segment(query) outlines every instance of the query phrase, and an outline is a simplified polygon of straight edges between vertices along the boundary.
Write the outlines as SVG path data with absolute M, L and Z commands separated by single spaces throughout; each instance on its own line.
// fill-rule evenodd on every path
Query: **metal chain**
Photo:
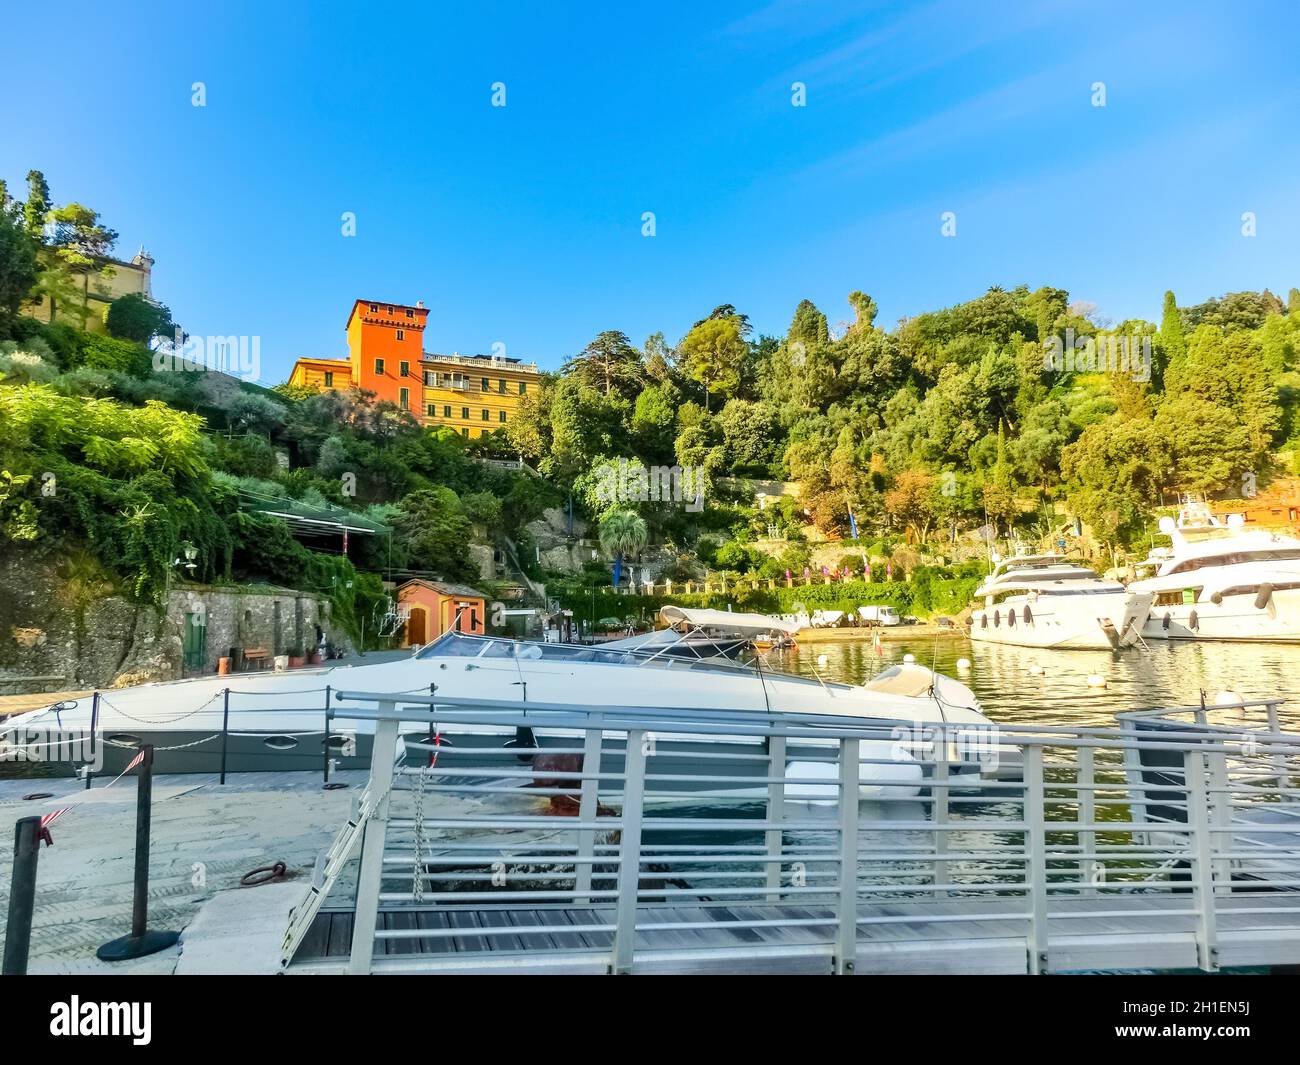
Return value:
M 415 856 L 414 860 L 412 893 L 414 901 L 418 904 L 423 902 L 424 886 L 423 849 L 424 845 L 423 806 L 426 771 L 422 765 L 416 768 L 418 775 L 415 791 L 414 804 L 414 846 Z

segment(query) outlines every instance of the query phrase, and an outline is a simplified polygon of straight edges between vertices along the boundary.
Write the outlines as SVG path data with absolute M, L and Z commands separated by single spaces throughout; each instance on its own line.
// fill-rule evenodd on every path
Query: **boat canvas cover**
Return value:
M 799 631 L 799 626 L 791 622 L 755 613 L 742 613 L 710 609 L 698 609 L 675 606 L 665 606 L 660 609 L 660 619 L 669 624 L 684 622 L 698 628 L 719 629 L 742 633 L 768 633 L 778 631 L 793 635 Z

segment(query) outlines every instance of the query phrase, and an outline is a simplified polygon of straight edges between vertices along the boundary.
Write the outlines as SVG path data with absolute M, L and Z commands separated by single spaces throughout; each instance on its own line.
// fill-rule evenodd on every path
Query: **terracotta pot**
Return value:
M 322 654 L 318 651 L 312 651 L 308 656 L 308 663 L 312 665 L 320 665 L 322 662 Z
M 294 656 L 290 655 L 288 661 L 288 668 L 302 668 L 306 663 L 306 658 L 303 656 Z

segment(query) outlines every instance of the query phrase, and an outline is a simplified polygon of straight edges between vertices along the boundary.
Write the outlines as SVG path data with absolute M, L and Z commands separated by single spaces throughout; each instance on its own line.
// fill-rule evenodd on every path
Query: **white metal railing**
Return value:
M 1202 970 L 1219 967 L 1219 918 L 1246 898 L 1271 922 L 1300 929 L 1300 737 L 1267 729 L 1234 733 L 1181 722 L 1175 710 L 1111 728 L 926 726 L 804 714 L 563 707 L 344 691 L 337 715 L 375 723 L 370 812 L 358 874 L 349 970 L 433 969 L 474 958 L 535 957 L 617 973 L 631 971 L 658 953 L 715 958 L 775 951 L 825 959 L 835 972 L 852 972 L 861 954 L 924 932 L 929 946 L 966 945 L 980 927 L 1013 929 L 1029 973 L 1053 970 L 1062 930 L 1125 924 L 1141 939 L 1143 922 L 1158 917 Z M 544 743 L 540 750 L 500 746 L 500 733 Z

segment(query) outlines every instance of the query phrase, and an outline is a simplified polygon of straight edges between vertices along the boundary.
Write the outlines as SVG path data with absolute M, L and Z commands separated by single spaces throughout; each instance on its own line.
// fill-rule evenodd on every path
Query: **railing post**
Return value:
M 96 690 L 92 696 L 92 701 L 90 735 L 90 740 L 92 756 L 92 763 L 86 766 L 85 779 L 85 789 L 90 790 L 93 774 L 93 753 L 95 749 L 99 710 L 100 693 Z
M 1274 753 L 1272 757 L 1273 764 L 1278 771 L 1277 776 L 1277 786 L 1280 792 L 1288 786 L 1288 775 L 1286 767 L 1286 756 L 1274 746 Z M 1278 704 L 1274 702 L 1269 702 L 1266 707 L 1270 733 L 1276 734 L 1281 731 L 1278 712 Z M 1274 745 L 1272 740 L 1269 745 Z
M 224 785 L 226 778 L 228 738 L 229 702 L 230 691 L 228 687 L 223 690 L 223 716 L 222 739 L 220 763 L 220 783 Z
M 1023 752 L 1025 785 L 1023 814 L 1031 911 L 1029 943 L 1029 966 L 1031 974 L 1046 973 L 1048 965 L 1048 899 L 1047 890 L 1043 764 L 1044 756 L 1043 747 L 1029 743 Z
M 839 974 L 851 974 L 855 969 L 857 938 L 857 864 L 859 805 L 859 740 L 854 738 L 840 740 L 840 850 L 837 942 L 834 959 L 834 973 Z
M 323 783 L 327 784 L 329 780 L 331 747 L 330 746 L 331 724 L 331 685 L 327 685 L 325 689 L 324 724 L 323 757 Z
M 3 960 L 0 976 L 25 975 L 27 971 L 34 906 L 34 901 L 39 851 L 41 843 L 40 816 L 20 818 L 15 825 L 13 861 Z
M 584 825 L 595 821 L 599 813 L 599 780 L 603 743 L 603 714 L 590 716 L 585 734 L 582 767 L 584 778 L 580 783 L 579 822 Z M 586 905 L 590 903 L 590 896 L 583 893 L 591 891 L 596 837 L 595 829 L 579 828 L 575 869 L 575 905 Z
M 934 897 L 942 897 L 948 894 L 947 889 L 940 889 L 938 885 L 947 881 L 947 862 L 940 859 L 947 852 L 948 840 L 947 824 L 949 819 L 949 770 L 947 737 L 941 731 L 939 740 L 935 745 L 935 759 L 931 791 L 931 806 L 934 825 L 934 848 L 936 859 L 932 864 L 932 876 L 935 887 Z
M 638 895 L 646 757 L 645 745 L 647 734 L 645 729 L 628 729 L 625 756 L 625 781 L 621 821 L 620 860 L 618 871 L 618 893 L 616 901 L 616 922 L 611 970 L 615 974 L 630 974 L 633 965 Z
M 787 738 L 782 735 L 771 735 L 768 739 L 768 774 L 772 779 L 768 785 L 766 818 L 774 827 L 769 827 L 765 833 L 765 880 L 769 889 L 768 902 L 779 901 L 782 869 L 781 857 L 783 841 L 783 829 L 776 824 L 784 819 Z
M 396 755 L 397 725 L 394 701 L 384 701 L 378 707 L 382 717 L 376 721 L 371 758 L 371 777 L 369 795 L 374 807 L 365 829 L 357 886 L 355 911 L 348 972 L 352 974 L 368 974 L 371 968 L 383 869 L 382 864 Z
M 1188 806 L 1188 822 L 1191 832 L 1192 870 L 1193 895 L 1197 913 L 1197 937 L 1198 967 L 1209 972 L 1217 971 L 1217 931 L 1210 823 L 1203 754 L 1196 749 L 1184 753 L 1185 788 Z
M 132 925 L 130 934 L 104 944 L 97 949 L 96 957 L 103 961 L 129 960 L 155 953 L 174 945 L 179 939 L 179 932 L 148 930 L 147 923 L 148 885 L 149 879 L 153 766 L 155 748 L 151 745 L 141 747 L 142 759 L 137 778 L 137 802 Z
M 1078 820 L 1081 825 L 1091 825 L 1096 823 L 1095 754 L 1093 747 L 1078 747 L 1077 752 Z M 1080 828 L 1077 834 L 1078 843 L 1081 854 L 1079 865 L 1082 894 L 1096 895 L 1096 880 L 1092 874 L 1099 861 L 1095 855 L 1096 841 L 1095 831 L 1090 828 Z
M 1210 793 L 1208 797 L 1212 826 L 1227 828 L 1231 825 L 1232 808 L 1226 752 L 1208 754 Z M 1232 859 L 1221 857 L 1214 860 L 1215 876 L 1226 885 L 1230 885 Z M 1212 851 L 1217 840 L 1219 849 L 1232 851 L 1232 833 L 1225 832 L 1220 834 L 1210 833 Z

